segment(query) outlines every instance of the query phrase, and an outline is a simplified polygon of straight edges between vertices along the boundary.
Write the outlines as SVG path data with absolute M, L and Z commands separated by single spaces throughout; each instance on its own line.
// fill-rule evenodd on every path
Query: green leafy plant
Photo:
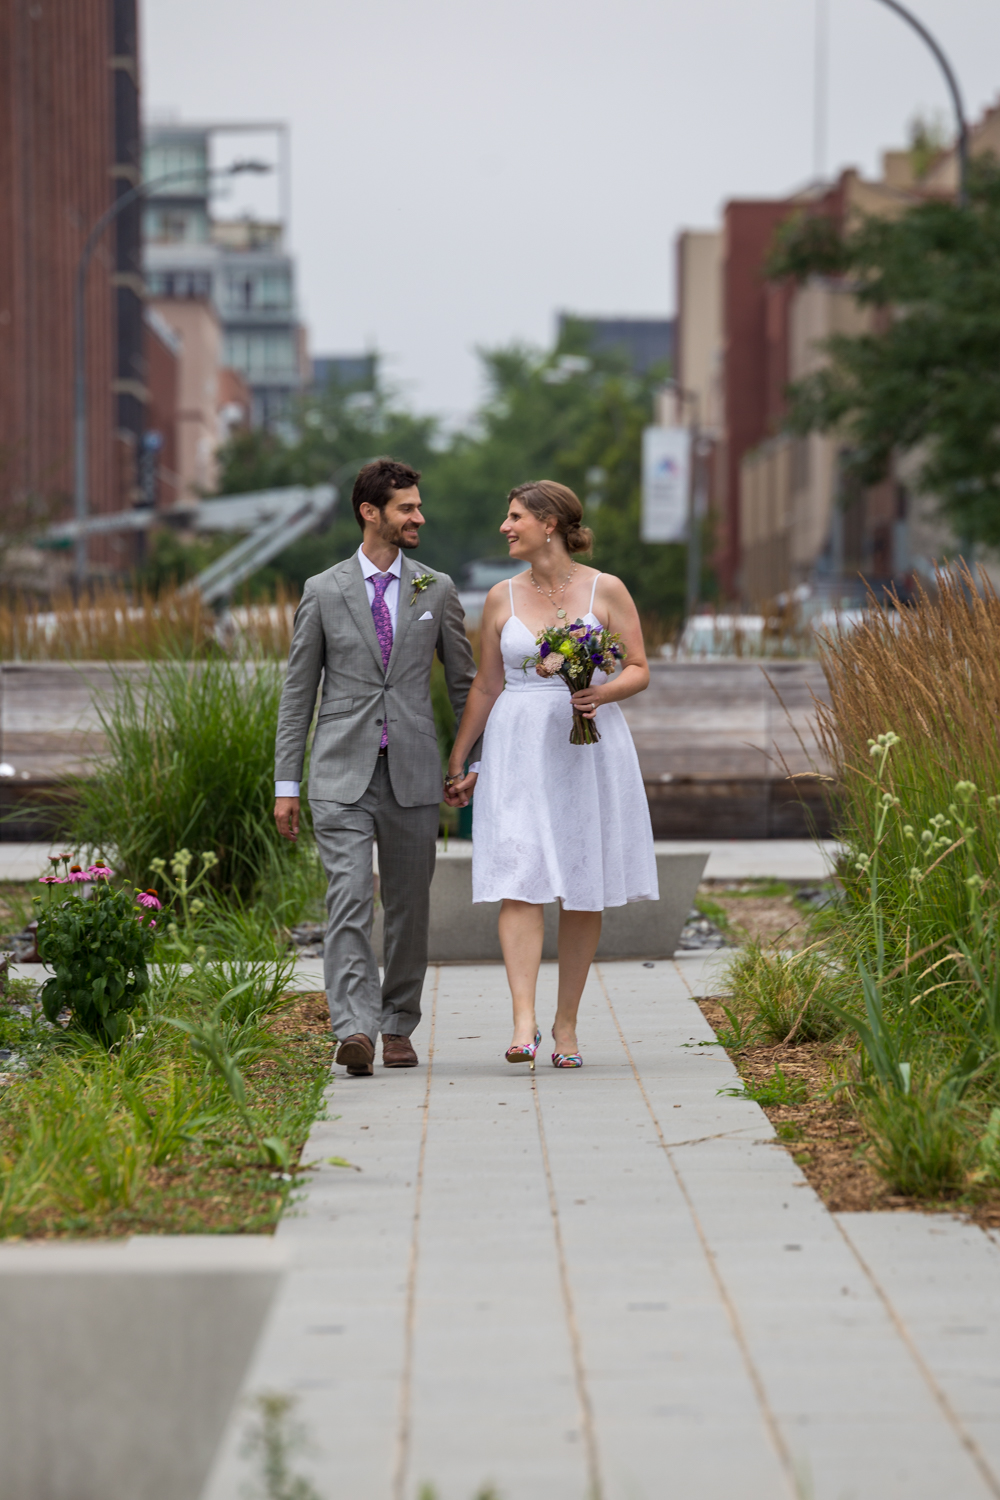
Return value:
M 252 1021 L 259 1021 L 275 1012 L 288 1002 L 286 995 L 296 964 L 295 956 L 287 951 L 272 959 L 241 959 L 202 964 L 194 983 L 194 992 L 210 1006 L 217 1008 L 221 1022 L 242 1026 Z
M 772 1076 L 759 1082 L 745 1081 L 741 1088 L 729 1088 L 717 1091 L 721 1094 L 732 1097 L 747 1098 L 763 1106 L 791 1105 L 804 1103 L 807 1097 L 807 1087 L 801 1080 L 790 1080 L 778 1064 Z
M 917 1197 L 934 1197 L 961 1191 L 965 1187 L 974 1159 L 976 1143 L 969 1129 L 969 1117 L 960 1105 L 953 1088 L 946 1084 L 928 1084 L 919 1089 L 883 1084 L 860 1098 L 859 1111 L 870 1137 L 869 1157 L 878 1173 L 896 1193 Z
M 269 1164 L 287 1172 L 291 1163 L 291 1154 L 287 1141 L 275 1134 L 264 1136 L 260 1119 L 248 1108 L 245 1081 L 239 1065 L 244 1058 L 260 1056 L 260 1043 L 244 1043 L 231 1047 L 227 1029 L 220 1019 L 226 1004 L 234 1001 L 251 987 L 249 979 L 227 993 L 207 1020 L 191 1020 L 177 1017 L 163 1018 L 167 1024 L 185 1032 L 190 1038 L 192 1050 L 208 1064 L 224 1083 L 232 1099 L 238 1114 L 264 1158 Z
M 921 494 L 938 497 L 958 536 L 994 545 L 1000 540 L 1000 440 L 996 420 L 996 350 L 1000 327 L 1000 283 L 994 272 L 1000 248 L 1000 163 L 990 154 L 970 163 L 968 205 L 935 195 L 892 216 L 863 218 L 845 232 L 828 218 L 803 213 L 784 229 L 768 270 L 775 276 L 844 275 L 861 308 L 869 314 L 863 333 L 835 335 L 824 342 L 829 359 L 791 388 L 790 423 L 797 431 L 836 431 L 843 461 L 860 483 L 871 486 L 891 474 L 902 452 L 920 462 L 915 486 Z
M 755 938 L 736 953 L 727 972 L 727 983 L 734 998 L 733 1008 L 744 1018 L 744 1025 L 772 1042 L 789 1044 L 830 1040 L 844 1028 L 831 999 L 836 977 L 823 956 L 810 947 L 791 954 Z
M 93 775 L 74 784 L 78 799 L 74 833 L 79 846 L 114 849 L 117 867 L 138 886 L 146 881 L 155 858 L 170 862 L 180 851 L 196 848 L 211 851 L 215 859 L 205 884 L 245 904 L 275 877 L 282 879 L 308 858 L 305 849 L 280 838 L 273 821 L 273 750 L 283 675 L 278 662 L 217 659 L 195 662 L 179 659 L 150 662 L 143 673 L 115 671 L 112 692 L 96 705 L 108 752 L 95 766 Z M 302 804 L 308 826 L 308 804 Z
M 257 1462 L 260 1477 L 244 1492 L 254 1500 L 320 1500 L 319 1494 L 308 1479 L 293 1472 L 293 1459 L 308 1444 L 305 1428 L 291 1417 L 297 1398 L 285 1393 L 271 1391 L 258 1393 L 251 1401 L 258 1417 L 245 1436 L 242 1447 L 243 1456 Z
M 149 987 L 147 966 L 153 950 L 155 918 L 136 904 L 136 895 L 130 886 L 113 887 L 110 882 L 112 872 L 101 860 L 89 869 L 88 895 L 80 894 L 82 882 L 58 883 L 57 877 L 43 877 L 48 887 L 48 905 L 36 898 L 39 907 L 37 935 L 39 956 L 56 971 L 40 990 L 45 1018 L 54 1023 L 63 1009 L 69 1009 L 72 1024 L 110 1045 L 121 1041 L 128 1028 L 128 1016 Z M 62 899 L 52 899 L 57 888 Z
M 845 895 L 829 930 L 829 944 L 842 973 L 836 996 L 839 1018 L 861 1043 L 857 1070 L 838 1087 L 865 1127 L 873 1166 L 895 1191 L 932 1198 L 988 1189 L 1000 1182 L 994 1146 L 1000 1124 L 993 1125 L 1000 1082 L 1000 918 L 997 877 L 1000 849 L 1000 754 L 992 706 L 999 693 L 1000 602 L 987 582 L 974 580 L 968 569 L 939 574 L 935 598 L 920 593 L 908 608 L 891 613 L 873 607 L 857 630 L 829 637 L 821 652 L 831 700 L 818 708 L 819 736 L 837 775 L 841 812 L 840 836 L 851 851 L 840 870 Z

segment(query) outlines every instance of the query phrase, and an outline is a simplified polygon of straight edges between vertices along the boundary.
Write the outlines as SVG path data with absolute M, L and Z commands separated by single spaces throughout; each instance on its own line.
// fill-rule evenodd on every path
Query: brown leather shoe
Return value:
M 408 1037 L 403 1035 L 382 1033 L 383 1065 L 388 1068 L 414 1067 L 418 1065 L 418 1057 Z
M 340 1043 L 335 1061 L 346 1067 L 349 1074 L 360 1076 L 373 1075 L 373 1068 L 375 1049 L 373 1042 L 365 1034 L 355 1034 L 345 1039 Z

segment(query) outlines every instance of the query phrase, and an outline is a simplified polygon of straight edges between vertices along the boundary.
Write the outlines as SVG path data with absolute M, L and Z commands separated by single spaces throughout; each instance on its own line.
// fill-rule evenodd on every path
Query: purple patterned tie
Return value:
M 384 668 L 387 668 L 393 644 L 393 631 L 390 613 L 384 597 L 386 589 L 395 576 L 391 574 L 374 574 L 372 578 L 374 596 L 371 607 L 376 633 L 381 651 Z M 387 720 L 383 725 L 379 749 L 387 748 Z

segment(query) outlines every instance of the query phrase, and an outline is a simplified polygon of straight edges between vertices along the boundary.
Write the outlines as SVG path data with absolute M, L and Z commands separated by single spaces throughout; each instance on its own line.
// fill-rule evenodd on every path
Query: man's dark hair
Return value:
M 395 490 L 410 488 L 417 485 L 421 476 L 420 472 L 405 464 L 387 457 L 380 457 L 366 464 L 358 473 L 352 492 L 352 502 L 354 514 L 363 532 L 365 523 L 360 511 L 362 503 L 372 504 L 382 512 Z

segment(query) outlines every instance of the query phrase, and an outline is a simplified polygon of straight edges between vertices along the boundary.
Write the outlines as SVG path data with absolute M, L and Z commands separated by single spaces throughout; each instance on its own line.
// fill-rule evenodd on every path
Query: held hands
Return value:
M 274 816 L 278 830 L 282 837 L 294 841 L 298 838 L 300 815 L 300 799 L 296 797 L 277 797 L 275 801 Z
M 444 801 L 449 806 L 460 808 L 468 805 L 478 779 L 478 772 L 463 774 L 463 768 L 459 767 L 453 770 L 449 768 L 449 777 L 453 775 L 460 777 L 457 781 L 446 781 L 444 792 Z
M 606 691 L 606 684 L 594 684 L 589 687 L 578 690 L 570 696 L 574 711 L 580 713 L 584 718 L 591 719 L 595 717 L 597 707 L 609 700 Z

